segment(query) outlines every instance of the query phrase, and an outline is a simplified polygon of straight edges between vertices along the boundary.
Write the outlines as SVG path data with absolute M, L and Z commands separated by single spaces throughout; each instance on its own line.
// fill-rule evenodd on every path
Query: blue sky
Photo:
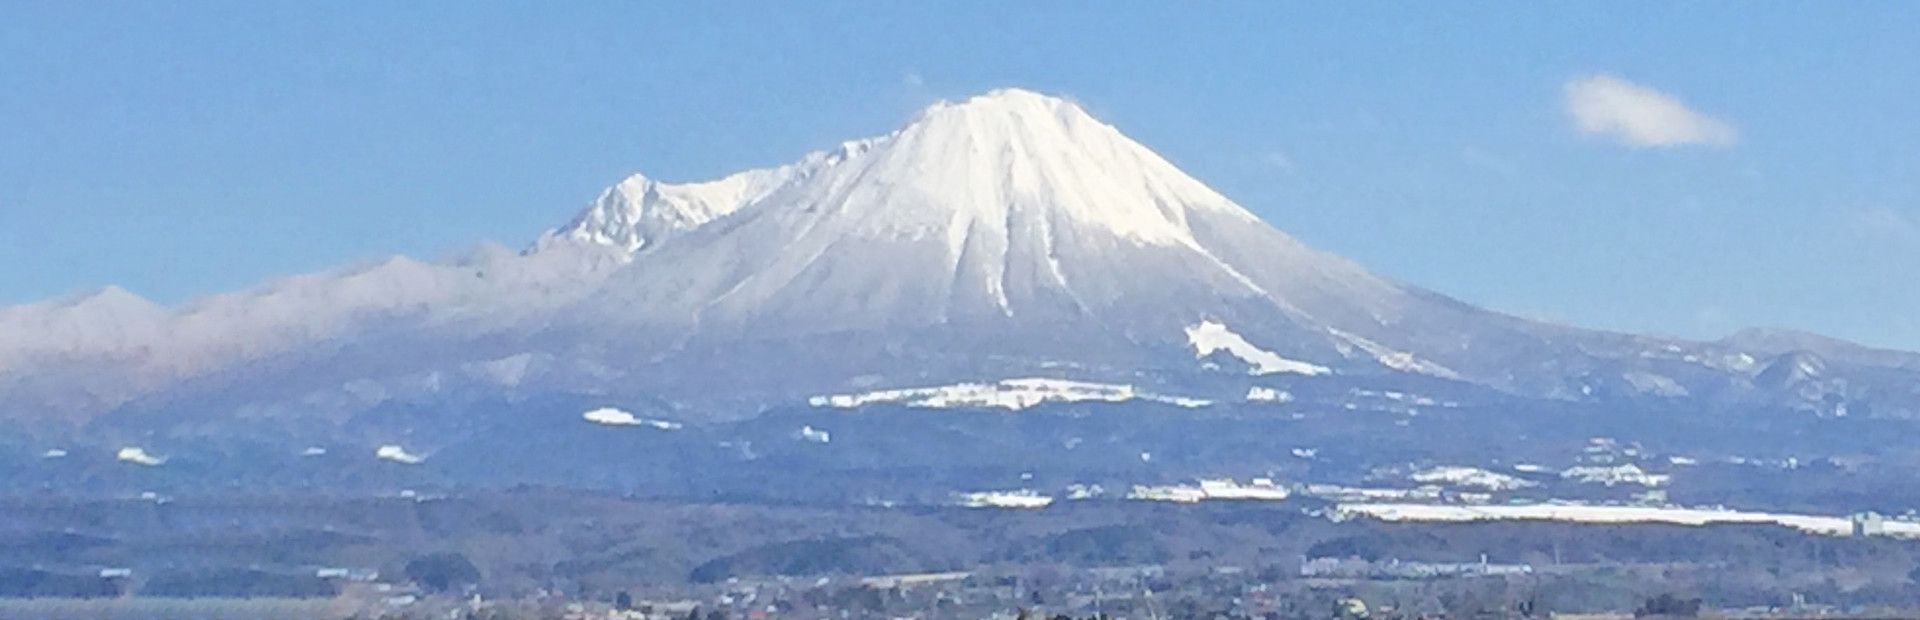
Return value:
M 0 4 L 0 304 L 28 302 L 115 284 L 167 303 L 386 255 L 443 256 L 488 238 L 516 246 L 565 221 L 601 188 L 634 171 L 674 181 L 708 178 L 893 129 L 926 103 L 1014 85 L 1068 96 L 1293 235 L 1394 277 L 1508 312 L 1588 326 L 1714 338 L 1748 324 L 1802 328 L 1886 346 L 1920 349 L 1920 44 L 1920 4 L 1890 3 L 1527 3 L 1218 3 L 1200 11 L 1179 3 L 91 2 L 25 1 Z

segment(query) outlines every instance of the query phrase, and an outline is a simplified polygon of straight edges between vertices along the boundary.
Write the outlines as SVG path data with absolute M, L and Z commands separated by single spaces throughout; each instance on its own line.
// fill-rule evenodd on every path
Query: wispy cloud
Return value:
M 1738 142 L 1738 131 L 1732 124 L 1694 110 L 1671 95 L 1609 75 L 1594 75 L 1571 80 L 1563 86 L 1566 110 L 1580 131 L 1635 148 L 1695 145 L 1721 147 L 1731 146 Z
M 916 70 L 909 70 L 903 77 L 903 84 L 908 87 L 916 89 L 925 86 L 925 81 L 922 75 Z

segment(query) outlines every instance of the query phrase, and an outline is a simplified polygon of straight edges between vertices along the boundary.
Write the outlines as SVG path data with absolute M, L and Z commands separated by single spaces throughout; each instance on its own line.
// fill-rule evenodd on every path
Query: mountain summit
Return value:
M 1154 243 L 1192 242 L 1179 213 L 1165 209 L 1154 201 L 1203 199 L 1202 207 L 1238 212 L 1239 208 L 1069 101 L 1019 89 L 1001 89 L 960 102 L 940 102 L 920 112 L 910 124 L 888 136 L 846 143 L 837 149 L 812 154 L 791 165 L 743 172 L 713 181 L 675 185 L 659 183 L 638 174 L 607 190 L 587 211 L 552 236 L 639 251 L 650 241 L 692 229 L 809 180 L 816 195 L 782 197 L 787 200 L 834 201 L 887 212 L 893 219 L 879 224 L 925 225 L 912 219 L 918 215 L 954 215 L 962 225 L 1016 218 L 1015 205 L 1040 205 L 1077 221 L 1109 228 L 1117 235 Z
M 280 281 L 168 310 L 112 290 L 83 302 L 0 309 L 0 417 L 66 412 L 88 415 L 118 408 L 352 412 L 396 399 L 429 402 L 453 395 L 562 393 L 674 399 L 740 393 L 775 402 L 845 387 L 1065 374 L 1064 379 L 1154 376 L 1165 382 L 1220 366 L 1214 357 L 1231 354 L 1262 369 L 1352 380 L 1411 375 L 1473 383 L 1518 394 L 1576 399 L 1618 392 L 1676 397 L 1751 393 L 1768 351 L 1749 351 L 1738 342 L 1702 343 L 1589 331 L 1516 319 L 1372 274 L 1346 259 L 1312 249 L 1283 233 L 1070 101 L 1015 88 L 928 107 L 895 132 L 810 154 L 791 164 L 678 185 L 636 174 L 607 189 L 576 217 L 519 254 L 492 248 L 434 264 L 404 258 Z M 1794 398 L 1830 398 L 1829 385 L 1860 392 L 1862 383 L 1826 379 L 1794 390 Z M 1840 376 L 1873 358 L 1830 359 L 1823 376 Z

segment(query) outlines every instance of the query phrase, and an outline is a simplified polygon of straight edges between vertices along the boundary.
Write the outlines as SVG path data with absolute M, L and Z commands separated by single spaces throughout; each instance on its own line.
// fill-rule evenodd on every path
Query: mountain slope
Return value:
M 714 223 L 635 256 L 640 266 L 609 279 L 604 300 L 623 311 L 643 309 L 650 321 L 834 330 L 897 322 L 929 323 L 990 318 L 1065 318 L 1099 313 L 1155 288 L 1159 297 L 1188 297 L 1205 306 L 1215 298 L 1256 297 L 1285 304 L 1280 295 L 1326 301 L 1357 294 L 1381 298 L 1397 295 L 1396 288 L 1339 259 L 1315 252 L 1272 230 L 1266 256 L 1286 263 L 1266 285 L 1288 287 L 1275 295 L 1208 250 L 1195 233 L 1262 225 L 1258 219 L 1068 102 L 1022 91 L 1000 91 L 962 103 L 936 106 L 902 130 L 877 141 L 868 149 Z
M 1068 101 L 1019 90 L 1002 90 L 957 103 L 935 105 L 894 134 L 858 143 L 863 146 L 700 226 L 635 253 L 633 264 L 608 278 L 601 291 L 569 310 L 570 318 L 587 325 L 669 326 L 690 341 L 782 338 L 828 333 L 909 330 L 922 339 L 928 330 L 964 333 L 981 356 L 1019 349 L 1016 342 L 1042 330 L 1120 346 L 1175 348 L 1185 327 L 1209 319 L 1222 319 L 1288 356 L 1337 367 L 1381 367 L 1513 386 L 1508 367 L 1572 330 L 1512 319 L 1381 278 L 1340 257 L 1313 250 L 1284 234 Z

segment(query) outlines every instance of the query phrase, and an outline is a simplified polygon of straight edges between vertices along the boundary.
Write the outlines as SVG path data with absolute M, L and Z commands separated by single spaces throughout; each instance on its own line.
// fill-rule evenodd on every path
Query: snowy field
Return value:
M 923 408 L 998 408 L 1017 411 L 1048 402 L 1123 402 L 1136 400 L 1162 403 L 1191 408 L 1212 404 L 1205 400 L 1154 394 L 1140 390 L 1132 385 L 1098 383 L 1042 378 L 1004 379 L 995 383 L 965 383 L 943 386 L 875 391 L 858 394 L 815 396 L 808 401 L 814 407 L 852 408 L 884 403 Z
M 1342 504 L 1335 509 L 1338 518 L 1368 517 L 1393 522 L 1549 521 L 1600 524 L 1667 524 L 1697 526 L 1713 524 L 1774 524 L 1793 528 L 1812 534 L 1841 536 L 1852 534 L 1852 521 L 1845 517 L 1764 513 L 1712 508 L 1609 506 L 1565 504 L 1503 505 L 1483 505 L 1383 504 Z M 1920 538 L 1920 523 L 1888 520 L 1884 522 L 1884 535 L 1906 538 Z

